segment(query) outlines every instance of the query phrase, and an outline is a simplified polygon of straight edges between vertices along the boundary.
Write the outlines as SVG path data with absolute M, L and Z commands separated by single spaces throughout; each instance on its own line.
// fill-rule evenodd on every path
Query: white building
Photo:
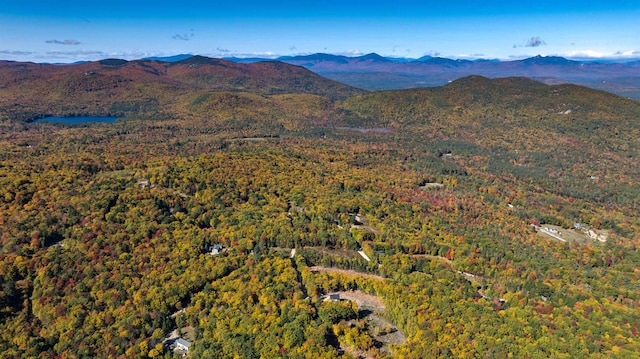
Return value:
M 181 338 L 177 338 L 175 342 L 175 348 L 181 350 L 188 351 L 191 343 L 190 341 Z

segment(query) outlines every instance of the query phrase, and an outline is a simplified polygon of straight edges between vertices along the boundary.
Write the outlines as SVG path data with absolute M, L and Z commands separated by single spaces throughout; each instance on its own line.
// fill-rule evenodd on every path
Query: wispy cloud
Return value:
M 562 56 L 570 58 L 583 59 L 623 59 L 640 57 L 640 50 L 617 51 L 613 53 L 599 51 L 593 50 L 581 50 L 579 51 L 573 51 L 568 53 Z
M 117 58 L 131 60 L 138 59 L 155 56 L 162 56 L 162 54 L 157 52 L 130 51 L 124 51 L 122 52 L 113 52 L 107 53 L 108 56 L 112 58 Z
M 635 50 L 637 51 L 618 51 L 614 53 L 615 56 L 626 57 L 635 57 L 640 56 L 640 50 Z
M 525 47 L 538 47 L 544 45 L 546 45 L 545 41 L 541 40 L 539 36 L 535 36 L 535 37 L 530 38 L 525 45 Z
M 341 53 L 337 53 L 337 55 L 354 56 L 361 56 L 365 54 L 362 51 L 354 49 Z
M 70 39 L 66 39 L 68 40 L 46 40 L 45 42 L 49 44 L 68 45 L 72 46 L 81 44 L 81 42 L 76 40 Z
M 152 56 L 158 56 L 158 53 L 141 52 L 137 51 L 123 52 L 111 52 L 88 50 L 79 50 L 75 51 L 49 51 L 35 56 L 42 59 L 61 61 L 91 61 L 109 58 L 115 58 L 129 60 L 139 59 Z
M 579 61 L 582 60 L 620 60 L 640 58 L 640 50 L 633 50 L 609 52 L 588 49 L 586 50 L 578 50 L 561 53 L 547 54 L 541 56 L 558 56 Z M 531 54 L 519 54 L 517 55 L 513 55 L 507 56 L 511 60 L 517 60 L 531 57 Z
M 49 51 L 45 52 L 45 55 L 54 58 L 62 58 L 77 57 L 81 58 L 94 57 L 99 58 L 106 57 L 107 53 L 100 51 L 96 51 L 79 50 L 75 51 Z
M 423 56 L 428 56 L 437 57 L 441 55 L 441 53 L 439 51 L 431 50 L 424 53 Z
M 224 53 L 228 56 L 231 56 L 239 58 L 276 58 L 283 55 L 272 52 L 261 52 L 243 53 L 239 53 L 228 51 L 230 52 Z M 210 54 L 203 53 L 202 55 L 209 56 L 216 56 L 220 54 L 215 54 L 217 53 Z
M 193 29 L 191 29 L 189 33 L 177 34 L 173 35 L 171 39 L 185 41 L 190 41 L 194 36 Z
M 18 56 L 26 56 L 34 54 L 33 52 L 24 51 L 12 50 L 0 50 L 0 54 Z
M 452 58 L 459 59 L 464 59 L 469 60 L 482 59 L 486 57 L 486 55 L 482 53 L 474 53 L 470 54 L 460 54 L 456 56 L 455 56 Z
M 94 61 L 109 58 L 115 58 L 129 60 L 133 60 L 156 56 L 167 56 L 166 53 L 153 51 L 148 52 L 142 51 L 116 51 L 112 52 L 108 51 L 79 49 L 77 50 L 54 50 L 41 52 L 33 51 L 27 51 L 4 49 L 0 49 L 0 59 L 6 60 L 21 61 L 47 62 L 64 63 L 70 63 L 80 61 Z
M 192 37 L 190 34 L 176 34 L 171 37 L 175 40 L 190 41 Z
M 218 48 L 215 49 L 220 53 L 228 53 L 232 52 L 228 49 L 218 47 Z
M 538 47 L 546 45 L 546 42 L 543 40 L 538 36 L 534 36 L 524 42 L 524 44 L 520 45 L 515 44 L 514 43 L 513 48 L 524 47 Z

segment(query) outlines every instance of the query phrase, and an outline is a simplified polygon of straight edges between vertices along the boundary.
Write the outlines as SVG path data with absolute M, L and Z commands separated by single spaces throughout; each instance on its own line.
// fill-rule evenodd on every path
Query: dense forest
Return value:
M 122 62 L 93 63 L 52 70 L 31 64 L 0 71 L 0 260 L 0 356 L 8 358 L 172 358 L 182 353 L 168 344 L 182 337 L 191 343 L 186 355 L 196 358 L 577 358 L 632 358 L 640 352 L 640 186 L 640 102 L 572 85 L 547 86 L 524 78 L 495 79 L 468 77 L 439 88 L 365 93 L 318 77 L 300 68 L 277 63 L 251 69 L 199 57 L 186 63 Z M 116 123 L 58 124 L 32 120 L 48 115 L 121 115 Z M 57 86 L 45 96 L 42 84 Z

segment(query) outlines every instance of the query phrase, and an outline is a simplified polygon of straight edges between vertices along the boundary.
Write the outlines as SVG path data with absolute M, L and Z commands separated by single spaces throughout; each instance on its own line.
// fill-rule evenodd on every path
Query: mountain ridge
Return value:
M 583 60 L 570 59 L 558 56 L 545 56 L 539 55 L 523 59 L 507 60 L 485 59 L 456 59 L 427 55 L 416 59 L 387 57 L 374 53 L 356 56 L 349 56 L 324 53 L 314 54 L 274 57 L 221 57 L 222 60 L 246 64 L 268 61 L 279 61 L 304 67 L 324 77 L 355 87 L 370 90 L 398 89 L 439 86 L 459 78 L 472 75 L 478 75 L 494 78 L 516 76 L 523 76 L 538 80 L 548 84 L 573 83 L 640 100 L 640 59 L 618 60 L 595 59 Z M 151 57 L 142 60 L 153 60 L 163 62 L 181 62 L 197 56 L 202 60 L 209 57 L 197 55 L 182 54 L 168 57 Z
M 293 93 L 324 96 L 331 99 L 344 98 L 363 91 L 320 76 L 302 67 L 274 61 L 244 64 L 204 57 L 191 57 L 174 62 L 162 62 L 154 60 L 137 60 L 131 61 L 112 59 L 61 66 L 56 65 L 10 62 L 0 63 L 0 107 L 5 117 L 12 118 L 32 119 L 49 115 L 123 115 L 171 108 L 179 99 L 191 93 L 206 91 L 225 91 L 248 92 L 265 95 Z
M 522 76 L 540 80 L 548 84 L 564 83 L 574 83 L 632 98 L 640 99 L 640 62 L 631 60 L 627 63 L 599 61 L 578 61 L 556 56 L 536 56 L 528 58 L 508 61 L 453 59 L 441 57 L 425 56 L 418 59 L 410 59 L 406 61 L 399 61 L 374 54 L 353 57 L 325 54 L 310 55 L 281 57 L 276 60 L 305 67 L 321 75 L 349 85 L 370 90 L 400 89 L 443 85 L 456 79 L 472 75 L 479 75 L 493 78 L 517 76 Z M 251 62 L 267 60 L 266 59 L 241 60 Z

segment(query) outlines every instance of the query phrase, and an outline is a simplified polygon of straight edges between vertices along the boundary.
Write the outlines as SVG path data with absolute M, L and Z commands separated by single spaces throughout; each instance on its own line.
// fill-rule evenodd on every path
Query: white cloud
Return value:
M 93 56 L 104 56 L 105 54 L 104 52 L 100 51 L 94 51 L 79 50 L 75 51 L 49 51 L 45 52 L 46 55 L 51 56 L 57 57 L 78 56 L 82 57 Z
M 473 54 L 460 54 L 452 57 L 452 58 L 457 59 L 465 59 L 469 60 L 482 59 L 486 58 L 486 55 L 482 53 L 475 53 Z
M 615 56 L 628 57 L 636 57 L 640 56 L 640 50 L 636 50 L 634 51 L 631 50 L 627 51 L 618 51 L 614 54 Z
M 580 50 L 565 52 L 545 54 L 540 52 L 539 56 L 558 56 L 570 59 L 579 60 L 620 60 L 640 58 L 640 50 L 633 50 L 610 52 L 586 49 L 588 50 Z M 528 54 L 517 54 L 513 55 L 509 55 L 508 60 L 518 60 L 532 57 L 534 55 Z
M 263 52 L 241 53 L 237 53 L 229 51 L 225 52 L 219 50 L 218 48 L 218 53 L 203 53 L 200 55 L 213 57 L 220 56 L 222 52 L 225 57 L 249 58 L 254 58 L 252 57 L 261 58 L 269 58 L 273 59 L 282 56 L 273 52 Z
M 78 41 L 72 39 L 69 39 L 65 40 L 50 40 L 44 41 L 49 44 L 70 45 L 79 45 L 82 43 Z
M 518 60 L 528 58 L 532 56 L 530 55 L 509 55 L 508 58 L 510 60 Z
M 571 51 L 564 56 L 569 57 L 574 57 L 593 58 L 602 58 L 607 57 L 611 55 L 610 53 L 601 52 L 593 50 L 582 50 L 578 51 Z
M 354 50 L 352 49 L 342 54 L 349 56 L 361 56 L 365 54 L 362 51 L 358 50 Z
M 162 56 L 165 54 L 158 52 L 124 51 L 120 52 L 110 52 L 90 50 L 78 50 L 74 51 L 49 51 L 42 53 L 33 53 L 32 56 L 40 61 L 51 62 L 51 61 L 60 62 L 92 61 L 110 58 L 114 58 L 128 60 L 133 60 L 155 56 Z
M 123 52 L 113 52 L 107 53 L 107 56 L 111 58 L 116 58 L 130 60 L 142 59 L 143 58 L 157 56 L 164 56 L 162 53 L 154 52 L 130 51 Z
M 592 50 L 580 50 L 578 51 L 573 51 L 559 56 L 563 56 L 569 58 L 599 59 L 618 59 L 633 58 L 640 57 L 640 50 L 632 50 L 611 52 L 607 52 Z
M 11 50 L 0 50 L 0 54 L 18 56 L 26 56 L 34 54 L 35 53 L 27 51 Z
M 423 56 L 427 56 L 438 57 L 442 54 L 439 51 L 431 50 L 424 53 Z

